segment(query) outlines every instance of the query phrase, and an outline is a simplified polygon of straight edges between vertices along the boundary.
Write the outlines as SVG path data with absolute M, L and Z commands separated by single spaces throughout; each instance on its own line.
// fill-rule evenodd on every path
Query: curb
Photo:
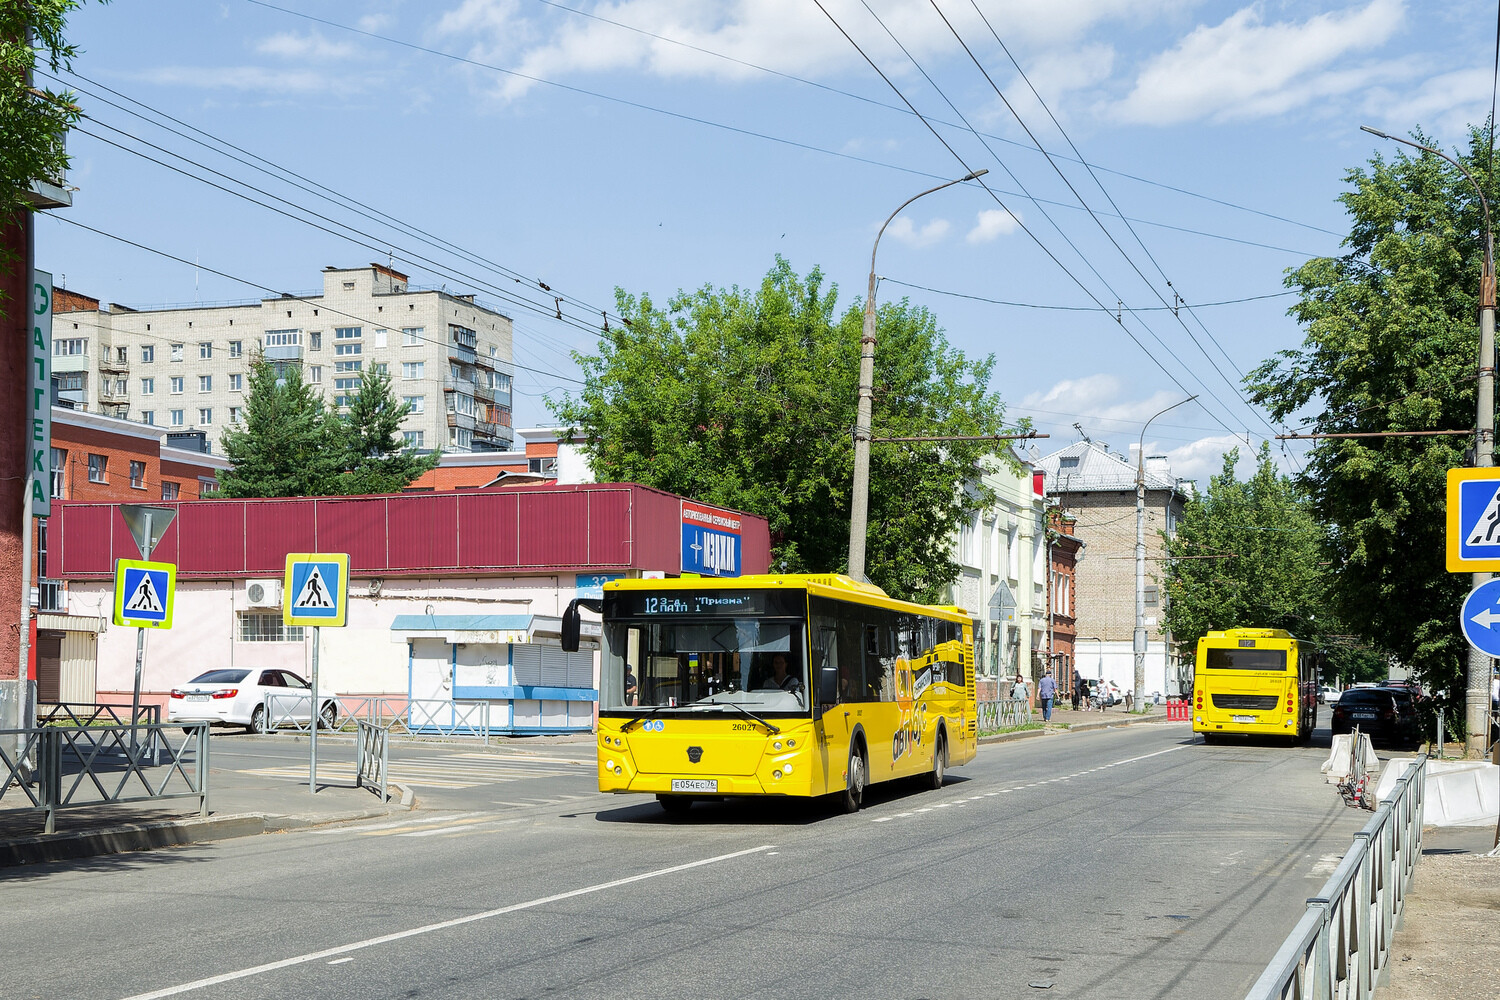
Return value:
M 124 824 L 96 829 L 37 835 L 0 842 L 0 868 L 31 864 L 74 860 L 112 854 L 135 852 L 272 833 L 286 832 L 390 816 L 392 806 L 317 816 L 247 813 L 201 818 L 197 817 L 140 824 Z M 401 797 L 397 809 L 410 810 L 416 798 L 411 787 L 391 785 L 392 790 L 400 789 Z
M 1149 714 L 1140 716 L 1122 716 L 1109 720 L 1070 722 L 1068 728 L 1038 729 L 996 734 L 979 738 L 977 742 L 981 745 L 1010 742 L 1023 739 L 1125 727 L 1134 725 L 1168 721 L 1164 715 Z

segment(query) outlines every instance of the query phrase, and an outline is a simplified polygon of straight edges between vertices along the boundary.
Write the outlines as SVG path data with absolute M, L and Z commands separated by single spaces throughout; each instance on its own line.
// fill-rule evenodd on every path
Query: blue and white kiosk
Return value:
M 406 643 L 409 651 L 408 728 L 415 732 L 476 734 L 481 730 L 491 733 L 539 735 L 591 731 L 598 697 L 595 662 L 600 636 L 599 623 L 584 623 L 578 652 L 565 652 L 560 645 L 561 617 L 522 615 L 396 615 L 391 626 L 391 641 Z

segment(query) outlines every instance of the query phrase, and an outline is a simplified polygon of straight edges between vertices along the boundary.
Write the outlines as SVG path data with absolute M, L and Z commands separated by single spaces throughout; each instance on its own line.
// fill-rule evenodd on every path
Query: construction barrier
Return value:
M 1166 717 L 1168 721 L 1191 721 L 1191 702 L 1186 700 L 1168 700 L 1166 704 Z

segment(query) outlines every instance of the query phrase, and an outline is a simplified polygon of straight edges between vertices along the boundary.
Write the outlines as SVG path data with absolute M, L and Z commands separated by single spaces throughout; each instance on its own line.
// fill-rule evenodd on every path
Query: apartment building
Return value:
M 250 363 L 260 355 L 279 367 L 299 366 L 303 378 L 333 406 L 344 407 L 368 371 L 389 374 L 394 395 L 412 405 L 402 431 L 411 448 L 449 452 L 504 451 L 512 447 L 512 324 L 510 318 L 477 302 L 474 296 L 411 287 L 405 275 L 381 264 L 351 269 L 325 268 L 321 294 L 291 294 L 240 304 L 134 309 L 59 289 L 55 295 L 53 396 L 62 405 L 177 431 L 202 431 L 216 453 L 224 430 L 243 421 Z

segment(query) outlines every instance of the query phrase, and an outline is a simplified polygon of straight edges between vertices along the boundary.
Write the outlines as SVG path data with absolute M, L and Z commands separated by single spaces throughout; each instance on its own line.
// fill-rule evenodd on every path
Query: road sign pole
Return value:
M 138 748 L 137 729 L 143 669 L 145 638 L 145 627 L 138 627 L 134 671 L 134 682 L 132 702 L 131 729 L 131 755 L 133 760 L 138 754 Z
M 317 759 L 317 737 L 319 717 L 318 689 L 319 671 L 320 626 L 314 625 L 312 629 L 313 634 L 311 668 L 311 696 L 310 777 L 309 781 L 310 793 L 315 794 L 317 789 L 316 781 Z

